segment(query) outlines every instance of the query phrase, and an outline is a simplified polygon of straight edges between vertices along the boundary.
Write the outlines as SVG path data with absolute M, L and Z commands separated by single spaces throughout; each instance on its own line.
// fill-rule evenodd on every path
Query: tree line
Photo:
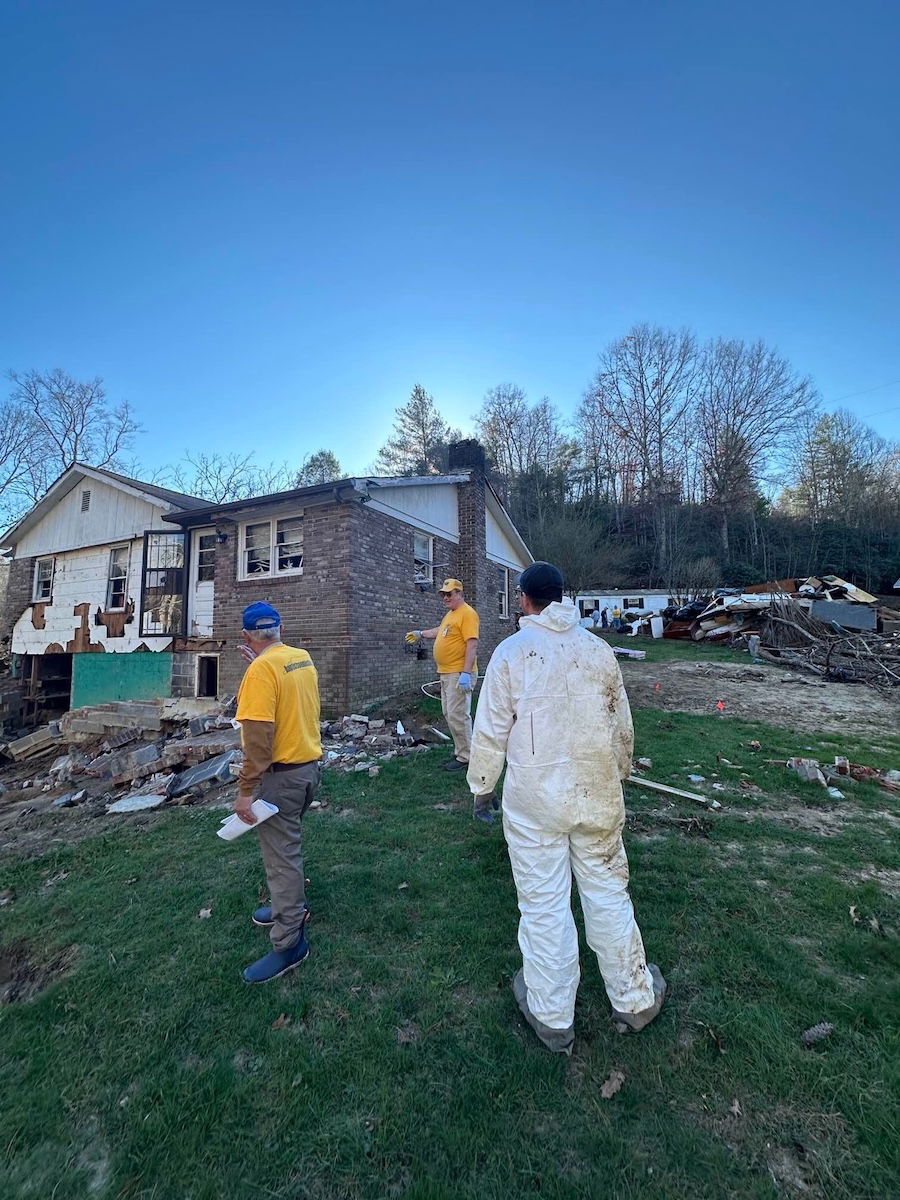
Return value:
M 534 554 L 560 562 L 572 587 L 661 587 L 680 593 L 808 574 L 840 574 L 874 591 L 888 592 L 900 572 L 900 446 L 879 436 L 848 411 L 824 412 L 812 380 L 798 373 L 783 355 L 763 343 L 720 338 L 702 342 L 689 330 L 639 324 L 605 347 L 573 418 L 565 420 L 547 396 L 532 401 L 518 384 L 502 383 L 488 390 L 472 422 L 486 453 L 490 480 Z M 76 461 L 148 478 L 130 454 L 140 427 L 127 403 L 109 404 L 101 379 L 82 383 L 57 370 L 10 375 L 12 390 L 0 409 L 0 511 L 9 524 L 40 499 L 54 479 Z M 321 448 L 298 464 L 258 462 L 254 453 L 190 452 L 148 480 L 218 503 L 341 478 L 343 471 L 333 451 Z M 446 471 L 449 445 L 463 435 L 445 421 L 433 396 L 419 383 L 395 412 L 392 429 L 369 472 L 405 476 Z
M 574 590 L 605 586 L 661 587 L 677 594 L 813 574 L 839 574 L 876 591 L 889 592 L 900 571 L 900 446 L 879 436 L 848 411 L 824 412 L 812 380 L 799 374 L 782 354 L 763 343 L 720 338 L 701 343 L 693 332 L 640 324 L 605 346 L 573 419 L 566 421 L 547 397 L 531 401 L 522 387 L 508 382 L 489 389 L 473 422 L 488 455 L 491 481 L 534 554 L 559 562 Z M 390 474 L 412 474 L 446 470 L 447 445 L 458 435 L 441 417 L 433 397 L 420 384 L 397 412 L 394 433 L 379 453 L 379 465 Z

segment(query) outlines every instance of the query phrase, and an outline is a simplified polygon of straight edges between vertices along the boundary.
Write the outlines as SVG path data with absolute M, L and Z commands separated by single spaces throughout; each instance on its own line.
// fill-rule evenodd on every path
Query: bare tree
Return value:
M 679 493 L 683 464 L 676 452 L 684 419 L 696 396 L 698 360 L 694 335 L 688 330 L 675 331 L 642 324 L 633 327 L 629 334 L 612 342 L 601 354 L 599 366 L 586 400 L 596 408 L 598 420 L 621 438 L 627 453 L 625 469 L 634 478 L 626 480 L 625 487 L 636 486 L 638 500 L 653 503 L 659 494 Z
M 461 436 L 444 421 L 436 407 L 434 399 L 420 384 L 416 384 L 406 404 L 395 410 L 394 433 L 381 448 L 378 455 L 378 469 L 390 475 L 414 475 L 437 474 L 446 469 L 449 442 Z
M 295 486 L 300 487 L 329 482 L 342 478 L 342 470 L 341 465 L 335 454 L 326 448 L 304 457 L 296 477 Z
M 286 464 L 258 464 L 252 452 L 244 455 L 233 452 L 225 454 L 200 452 L 195 454 L 186 451 L 183 461 L 175 465 L 168 477 L 170 485 L 185 493 L 217 503 L 224 503 L 289 490 L 296 485 L 296 471 Z
M 108 402 L 102 380 L 79 381 L 58 368 L 46 372 L 30 371 L 22 374 L 12 371 L 7 375 L 14 386 L 0 419 L 0 437 L 7 438 L 0 452 L 6 451 L 5 468 L 8 481 L 3 490 L 3 503 L 10 513 L 20 513 L 42 497 L 56 478 L 78 461 L 91 466 L 117 468 L 139 428 L 126 401 L 114 406 Z
M 729 519 L 734 512 L 752 510 L 764 468 L 792 428 L 796 427 L 815 406 L 815 392 L 809 379 L 797 376 L 785 358 L 759 341 L 748 345 L 742 341 L 717 339 L 704 349 L 701 368 L 702 398 L 698 413 L 701 436 L 700 450 L 709 501 L 719 512 L 722 549 L 727 557 L 729 550 Z

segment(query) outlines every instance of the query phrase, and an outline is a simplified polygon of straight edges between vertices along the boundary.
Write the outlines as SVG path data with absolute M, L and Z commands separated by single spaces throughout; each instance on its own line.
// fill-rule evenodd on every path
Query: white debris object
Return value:
M 166 802 L 166 795 L 140 795 L 138 796 L 127 796 L 107 806 L 107 813 L 117 814 L 128 813 L 158 808 Z

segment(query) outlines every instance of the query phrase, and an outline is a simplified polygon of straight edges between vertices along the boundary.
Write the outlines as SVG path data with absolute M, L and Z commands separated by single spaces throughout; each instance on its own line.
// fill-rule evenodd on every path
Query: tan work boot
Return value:
M 655 1000 L 651 1006 L 637 1013 L 624 1013 L 613 1009 L 612 1016 L 617 1032 L 623 1034 L 639 1032 L 649 1024 L 659 1013 L 663 1005 L 667 990 L 667 984 L 658 967 L 654 964 L 648 964 L 652 977 Z
M 521 1012 L 540 1040 L 546 1047 L 553 1052 L 571 1055 L 574 1042 L 574 1025 L 565 1029 L 552 1029 L 533 1016 L 528 1007 L 527 1000 L 527 990 L 524 979 L 523 971 L 519 969 L 512 982 L 512 989 Z

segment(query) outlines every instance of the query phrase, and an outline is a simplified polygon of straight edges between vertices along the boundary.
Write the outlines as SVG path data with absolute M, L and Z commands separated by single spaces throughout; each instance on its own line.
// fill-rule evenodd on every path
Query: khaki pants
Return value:
M 469 762 L 472 734 L 471 705 L 472 691 L 465 691 L 458 686 L 460 672 L 440 673 L 442 712 L 448 724 L 454 743 L 456 758 L 464 762 Z M 473 691 L 477 679 L 477 673 L 472 672 Z
M 263 776 L 256 796 L 277 806 L 280 811 L 259 826 L 258 835 L 271 900 L 273 923 L 270 932 L 273 949 L 281 951 L 292 948 L 300 940 L 305 908 L 305 881 L 302 851 L 301 820 L 318 789 L 320 777 L 320 762 L 314 761 L 288 771 L 267 771 Z

